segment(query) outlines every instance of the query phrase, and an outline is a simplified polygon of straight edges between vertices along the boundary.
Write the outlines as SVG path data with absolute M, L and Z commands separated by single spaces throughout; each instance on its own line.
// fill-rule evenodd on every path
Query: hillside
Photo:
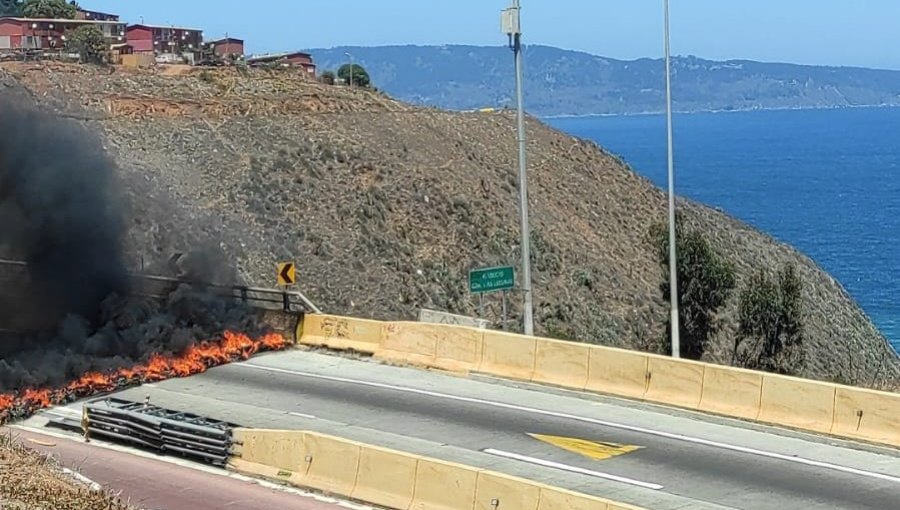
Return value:
M 230 69 L 145 71 L 106 70 L 72 65 L 8 63 L 0 67 L 0 94 L 25 87 L 30 98 L 100 130 L 119 166 L 131 206 L 129 249 L 131 267 L 164 262 L 173 254 L 207 242 L 220 245 L 237 263 L 248 282 L 273 287 L 277 260 L 297 260 L 300 287 L 325 311 L 364 317 L 413 319 L 421 306 L 474 316 L 478 302 L 467 294 L 466 274 L 472 266 L 516 263 L 517 232 L 515 122 L 509 114 L 452 113 L 410 106 L 375 92 L 320 85 L 286 72 L 256 71 L 248 75 Z M 646 237 L 650 226 L 665 219 L 665 194 L 592 143 L 572 138 L 531 119 L 529 141 L 537 328 L 540 333 L 611 345 L 651 349 L 661 335 L 668 308 L 659 295 L 660 270 Z M 804 303 L 809 338 L 806 375 L 871 384 L 874 379 L 896 381 L 900 366 L 894 352 L 838 283 L 798 252 L 712 209 L 684 201 L 681 206 L 689 222 L 706 233 L 716 247 L 738 265 L 740 279 L 758 267 L 774 268 L 789 260 L 798 263 L 807 286 Z M 732 301 L 723 317 L 727 328 L 709 360 L 728 363 L 736 304 Z M 497 320 L 500 303 L 489 299 L 488 315 Z
M 811 66 L 736 60 L 719 62 L 692 57 L 673 58 L 673 105 L 679 111 L 689 112 L 704 111 L 795 108 L 824 108 L 900 104 L 900 72 L 858 68 Z M 511 106 L 514 87 L 513 60 L 511 50 L 500 44 L 495 47 L 461 46 L 415 46 L 345 47 L 310 50 L 321 69 L 334 69 L 348 61 L 345 52 L 349 52 L 370 71 L 374 84 L 401 100 L 455 110 Z M 551 47 L 534 45 L 525 49 L 526 108 L 538 116 L 661 112 L 664 108 L 664 64 L 660 59 L 619 60 Z

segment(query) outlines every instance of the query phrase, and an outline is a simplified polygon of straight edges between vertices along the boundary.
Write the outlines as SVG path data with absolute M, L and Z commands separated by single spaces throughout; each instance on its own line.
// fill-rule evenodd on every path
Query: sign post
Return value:
M 469 274 L 469 288 L 470 294 L 479 294 L 479 316 L 484 317 L 484 296 L 486 293 L 502 291 L 502 312 L 503 330 L 506 326 L 506 291 L 515 287 L 515 274 L 513 266 L 502 266 L 498 267 L 484 268 L 471 270 Z

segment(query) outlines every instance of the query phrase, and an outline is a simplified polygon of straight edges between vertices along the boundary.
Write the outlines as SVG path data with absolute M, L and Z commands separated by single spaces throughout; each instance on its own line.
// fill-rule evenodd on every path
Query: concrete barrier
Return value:
M 438 336 L 436 347 L 435 359 L 433 362 L 433 366 L 447 370 L 454 371 L 468 372 L 476 369 L 482 357 L 483 339 L 484 331 L 473 328 L 436 325 Z
M 632 351 L 594 346 L 590 348 L 589 371 L 588 378 L 585 389 L 592 391 L 640 399 L 644 397 L 647 387 L 648 361 L 648 355 Z
M 763 375 L 759 420 L 765 422 L 818 432 L 827 433 L 831 431 L 834 418 L 834 406 L 836 385 L 771 374 Z
M 636 508 L 595 497 L 551 487 L 527 480 L 471 467 L 367 445 L 318 433 L 295 431 L 237 429 L 235 433 L 236 444 L 235 455 L 229 462 L 229 468 L 249 474 L 280 479 L 299 486 L 307 487 L 389 508 L 417 510 L 493 510 L 502 509 L 529 510 L 641 510 Z
M 302 345 L 321 346 L 336 350 L 351 350 L 371 354 L 375 354 L 380 348 L 382 333 L 383 323 L 379 321 L 356 319 L 330 315 L 313 314 L 307 315 L 298 327 L 297 337 Z
M 351 495 L 352 498 L 385 507 L 405 509 L 409 508 L 412 501 L 415 488 L 418 459 L 414 456 L 371 446 L 363 446 L 361 449 L 355 487 Z
M 349 496 L 354 491 L 361 453 L 362 444 L 330 436 L 320 434 L 306 433 L 304 437 L 305 448 L 300 457 L 307 467 L 298 480 L 305 486 L 317 489 L 326 492 Z
M 589 351 L 589 346 L 584 344 L 543 339 L 537 339 L 534 370 L 532 381 L 577 389 L 584 389 L 588 379 Z
M 609 504 L 607 500 L 552 487 L 542 486 L 540 492 L 538 510 L 609 510 Z
M 374 356 L 379 359 L 402 362 L 416 365 L 429 366 L 433 364 L 436 358 L 437 345 L 440 334 L 440 328 L 448 328 L 452 326 L 445 326 L 408 322 L 388 322 L 383 324 L 381 349 Z
M 470 509 L 474 508 L 477 480 L 477 476 L 480 470 L 466 466 L 430 459 L 419 458 L 415 479 L 415 493 L 409 510 L 447 510 Z
M 833 434 L 891 445 L 900 447 L 900 394 L 880 392 L 865 389 L 842 387 L 836 389 L 835 400 L 834 421 L 832 429 Z
M 680 360 L 650 355 L 648 359 L 648 384 L 644 399 L 692 409 L 696 409 L 700 404 L 703 382 L 704 364 L 687 360 Z
M 475 500 L 475 510 L 496 510 L 505 508 L 519 510 L 537 510 L 540 497 L 540 488 L 537 484 L 507 475 L 485 471 L 478 472 Z M 492 504 L 496 501 L 497 505 Z
M 507 378 L 530 381 L 533 377 L 535 366 L 537 338 L 494 331 L 485 331 L 483 337 L 482 357 L 477 369 L 480 372 Z
M 702 394 L 699 409 L 708 412 L 751 420 L 756 420 L 760 411 L 763 373 L 712 365 L 706 365 L 704 372 Z

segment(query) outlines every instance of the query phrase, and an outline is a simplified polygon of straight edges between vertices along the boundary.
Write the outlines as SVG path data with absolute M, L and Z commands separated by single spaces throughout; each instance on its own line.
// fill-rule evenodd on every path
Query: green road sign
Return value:
M 482 293 L 503 290 L 512 289 L 515 285 L 514 267 L 510 266 L 504 266 L 471 270 L 469 274 L 469 289 L 471 294 Z

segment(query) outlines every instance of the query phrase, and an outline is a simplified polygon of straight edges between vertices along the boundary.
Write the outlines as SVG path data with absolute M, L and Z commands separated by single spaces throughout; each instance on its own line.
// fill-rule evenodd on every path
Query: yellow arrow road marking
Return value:
M 557 436 L 536 434 L 528 434 L 530 437 L 568 451 L 596 460 L 604 460 L 635 451 L 641 448 L 640 446 L 626 445 L 573 438 Z

